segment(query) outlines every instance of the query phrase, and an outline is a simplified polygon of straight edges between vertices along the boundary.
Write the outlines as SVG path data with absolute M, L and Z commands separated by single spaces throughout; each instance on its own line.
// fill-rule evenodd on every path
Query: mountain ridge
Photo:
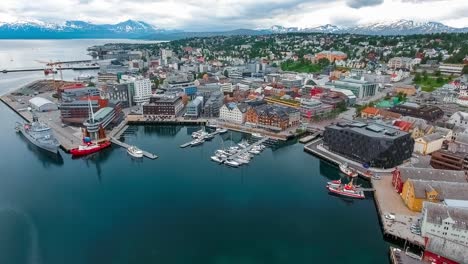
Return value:
M 168 40 L 189 37 L 201 37 L 221 35 L 251 35 L 272 34 L 295 33 L 324 33 L 374 35 L 405 35 L 420 34 L 443 33 L 461 33 L 468 32 L 468 27 L 462 28 L 456 28 L 447 26 L 439 22 L 417 22 L 410 20 L 400 20 L 389 22 L 372 23 L 364 25 L 359 25 L 346 27 L 329 24 L 313 27 L 302 28 L 296 27 L 286 27 L 279 25 L 275 25 L 267 29 L 239 29 L 223 31 L 199 32 L 191 32 L 179 30 L 170 30 L 157 27 L 143 21 L 133 20 L 129 20 L 113 24 L 98 24 L 77 20 L 71 20 L 60 23 L 51 23 L 32 19 L 19 21 L 11 23 L 0 22 L 0 39 L 24 38 L 28 38 L 32 39 L 37 38 L 52 39 L 61 38 L 142 38 Z

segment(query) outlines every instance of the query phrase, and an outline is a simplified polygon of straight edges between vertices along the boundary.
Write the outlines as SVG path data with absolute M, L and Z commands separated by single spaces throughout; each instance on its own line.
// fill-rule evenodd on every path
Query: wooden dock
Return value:
M 131 146 L 130 145 L 120 141 L 117 139 L 113 137 L 111 137 L 110 140 L 111 142 L 124 148 L 127 149 Z M 153 160 L 158 158 L 158 156 L 149 152 L 142 150 L 144 156 L 150 159 L 154 159 Z

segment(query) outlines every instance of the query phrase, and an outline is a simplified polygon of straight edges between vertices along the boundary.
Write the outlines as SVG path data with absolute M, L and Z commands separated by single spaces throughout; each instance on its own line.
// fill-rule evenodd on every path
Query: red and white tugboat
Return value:
M 88 155 L 99 151 L 110 146 L 112 142 L 108 141 L 102 141 L 104 142 L 96 143 L 88 143 L 90 144 L 85 143 L 84 145 L 80 145 L 76 148 L 71 149 L 70 152 L 74 158 L 75 157 L 76 157 Z
M 343 163 L 339 165 L 339 167 L 340 171 L 350 177 L 354 177 L 353 178 L 358 176 L 358 172 L 356 170 L 349 168 L 347 163 Z
M 335 193 L 336 194 L 353 198 L 362 199 L 366 198 L 365 197 L 363 190 L 359 190 L 352 184 L 352 180 L 351 182 L 345 185 L 335 186 L 328 185 L 327 188 L 331 193 Z

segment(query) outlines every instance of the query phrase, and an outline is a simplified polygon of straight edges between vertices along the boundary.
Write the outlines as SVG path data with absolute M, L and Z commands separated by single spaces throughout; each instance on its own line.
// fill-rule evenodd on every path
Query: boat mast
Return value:
M 92 121 L 93 124 L 95 120 L 94 119 L 94 114 L 90 98 L 88 96 L 88 103 L 90 112 L 89 113 L 89 117 Z

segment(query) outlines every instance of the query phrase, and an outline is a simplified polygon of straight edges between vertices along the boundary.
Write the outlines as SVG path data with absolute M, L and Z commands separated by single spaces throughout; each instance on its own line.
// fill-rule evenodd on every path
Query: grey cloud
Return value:
M 364 7 L 370 6 L 374 6 L 382 4 L 385 1 L 383 0 L 347 0 L 346 3 L 349 7 L 357 9 Z

